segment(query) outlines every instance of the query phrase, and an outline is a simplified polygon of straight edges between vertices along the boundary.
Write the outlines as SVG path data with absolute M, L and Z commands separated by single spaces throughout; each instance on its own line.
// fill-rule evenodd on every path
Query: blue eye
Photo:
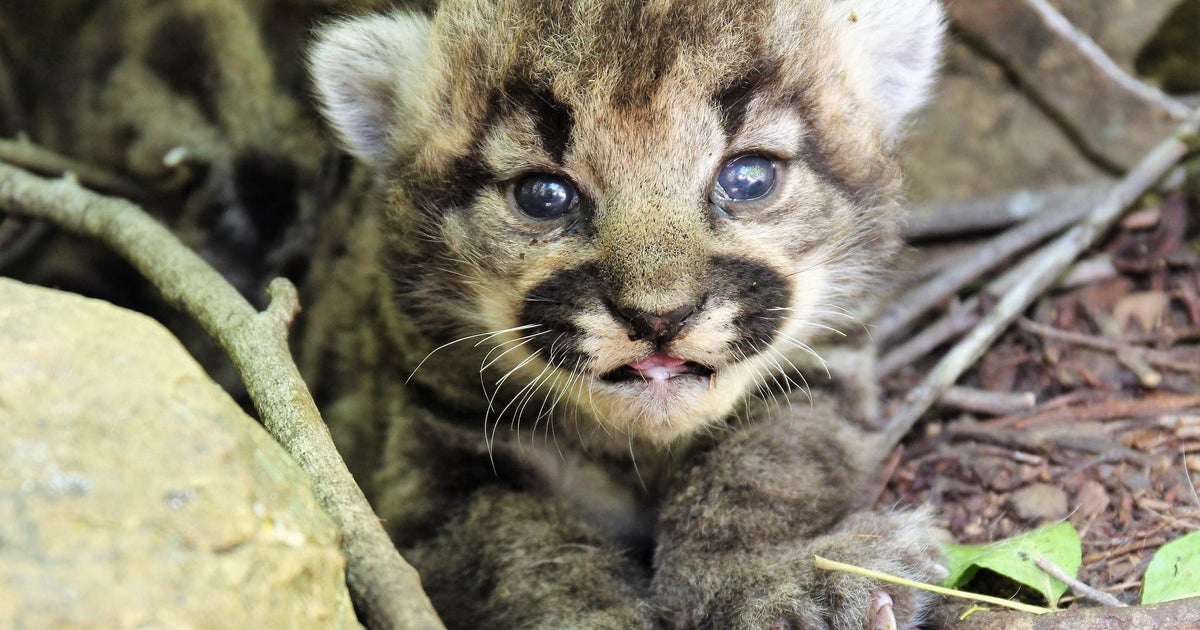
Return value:
M 744 155 L 731 160 L 725 165 L 717 176 L 716 191 L 718 198 L 733 201 L 745 201 L 759 199 L 770 193 L 774 187 L 776 171 L 775 163 L 766 157 L 755 155 Z
M 573 212 L 578 204 L 579 196 L 574 186 L 563 178 L 547 174 L 534 174 L 526 177 L 517 182 L 513 194 L 517 205 L 524 214 L 535 219 L 548 220 L 562 217 Z

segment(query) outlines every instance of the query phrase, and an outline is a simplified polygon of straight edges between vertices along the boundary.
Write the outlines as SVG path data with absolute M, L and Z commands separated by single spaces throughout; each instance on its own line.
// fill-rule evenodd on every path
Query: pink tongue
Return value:
M 655 353 L 644 359 L 628 364 L 628 367 L 639 372 L 641 376 L 649 380 L 666 380 L 675 375 L 685 371 L 683 367 L 687 360 L 660 353 Z
M 629 367 L 636 370 L 644 370 L 659 367 L 676 367 L 684 365 L 687 361 L 680 358 L 661 353 L 655 353 L 644 359 L 628 364 Z

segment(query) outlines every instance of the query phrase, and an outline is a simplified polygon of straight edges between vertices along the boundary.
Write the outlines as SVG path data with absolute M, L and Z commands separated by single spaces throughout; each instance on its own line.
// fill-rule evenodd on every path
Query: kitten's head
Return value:
M 534 417 L 568 409 L 613 429 L 662 443 L 723 420 L 753 389 L 778 383 L 809 351 L 805 343 L 862 294 L 897 242 L 898 170 L 890 149 L 909 113 L 924 101 L 937 60 L 943 12 L 934 0 L 777 0 L 753 3 L 724 0 L 448 0 L 431 16 L 403 13 L 335 22 L 321 30 L 310 58 L 321 108 L 348 151 L 377 168 L 389 191 L 391 262 L 400 304 L 435 345 L 475 335 L 437 354 L 455 357 L 428 382 L 483 378 L 495 414 Z

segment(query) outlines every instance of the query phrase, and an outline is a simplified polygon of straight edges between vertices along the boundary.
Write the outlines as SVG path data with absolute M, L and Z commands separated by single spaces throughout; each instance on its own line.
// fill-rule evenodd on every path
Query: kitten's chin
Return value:
M 703 430 L 722 426 L 746 392 L 750 382 L 740 369 L 722 371 L 698 370 L 665 378 L 633 379 L 594 379 L 590 387 L 582 388 L 575 403 L 599 424 L 611 431 L 631 436 L 659 445 L 667 445 L 687 438 Z

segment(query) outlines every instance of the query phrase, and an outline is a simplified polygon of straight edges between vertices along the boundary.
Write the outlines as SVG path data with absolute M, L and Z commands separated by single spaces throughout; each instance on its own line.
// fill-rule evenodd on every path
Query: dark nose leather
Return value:
M 631 327 L 630 340 L 644 340 L 662 343 L 669 341 L 677 336 L 685 320 L 697 310 L 697 305 L 687 305 L 666 313 L 656 314 L 618 307 L 614 309 Z

